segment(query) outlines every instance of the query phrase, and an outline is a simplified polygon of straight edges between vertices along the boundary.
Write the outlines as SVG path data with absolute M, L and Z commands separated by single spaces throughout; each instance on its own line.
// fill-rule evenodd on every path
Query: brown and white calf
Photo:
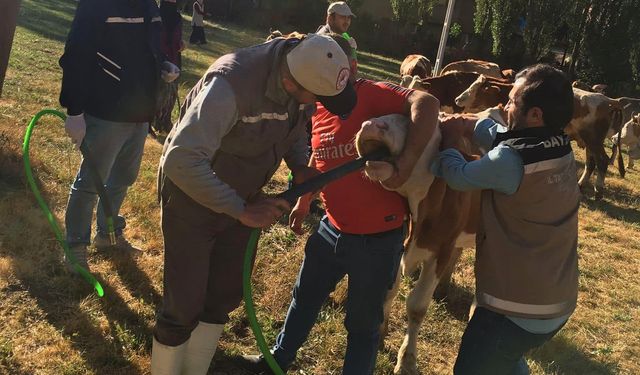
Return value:
M 586 156 L 584 171 L 578 182 L 582 190 L 588 182 L 593 172 L 597 170 L 597 177 L 594 187 L 596 200 L 602 198 L 604 190 L 604 182 L 609 162 L 609 158 L 605 151 L 604 144 L 605 139 L 620 131 L 622 126 L 622 106 L 620 102 L 601 94 L 573 88 L 574 96 L 574 113 L 572 119 L 565 129 L 565 133 L 573 139 L 581 148 L 585 148 Z M 620 175 L 624 178 L 625 170 L 621 155 L 618 155 L 618 167 Z
M 402 275 L 408 275 L 420 268 L 420 275 L 413 287 L 406 301 L 408 328 L 402 345 L 398 353 L 398 358 L 394 373 L 399 374 L 420 374 L 417 365 L 417 342 L 419 330 L 432 298 L 435 288 L 459 258 L 462 248 L 475 246 L 475 234 L 479 218 L 480 204 L 480 191 L 470 192 L 460 192 L 449 188 L 444 180 L 433 176 L 430 172 L 430 165 L 439 149 L 441 137 L 447 139 L 447 144 L 452 142 L 448 139 L 452 136 L 458 149 L 469 159 L 473 159 L 478 150 L 473 147 L 470 140 L 462 137 L 456 129 L 445 127 L 439 127 L 423 152 L 409 180 L 396 191 L 408 198 L 411 215 L 410 233 L 405 242 L 405 250 L 397 280 L 385 303 L 385 323 L 381 329 L 384 337 L 392 301 L 397 294 Z M 398 155 L 403 147 L 409 121 L 406 117 L 399 115 L 388 115 L 365 122 L 356 137 L 357 152 L 362 155 L 380 147 L 384 147 L 390 150 L 391 155 Z M 365 168 L 365 172 L 372 180 L 383 181 L 393 174 L 393 167 L 389 164 L 387 168 Z M 491 117 L 503 122 L 498 111 L 494 110 Z
M 475 82 L 481 75 L 477 73 L 463 72 L 452 72 L 448 74 L 424 79 L 414 77 L 405 81 L 403 80 L 402 86 L 427 92 L 436 97 L 440 102 L 442 111 L 450 113 L 458 113 L 463 112 L 464 108 L 456 105 L 456 99 Z M 497 84 L 509 84 L 506 80 L 491 78 L 488 80 Z M 493 107 L 493 105 L 484 108 Z
M 412 77 L 417 76 L 422 79 L 430 77 L 432 74 L 432 65 L 429 59 L 422 55 L 415 54 L 411 54 L 406 56 L 402 63 L 400 67 L 400 75 L 402 80 L 406 76 Z
M 498 64 L 491 62 L 480 60 L 467 59 L 469 60 L 457 61 L 450 63 L 444 67 L 440 73 L 442 75 L 450 74 L 452 72 L 468 72 L 475 73 L 498 79 L 508 79 L 513 80 L 513 71 L 509 69 L 503 71 Z
M 602 94 L 583 90 L 574 87 L 574 111 L 572 119 L 565 129 L 566 134 L 576 141 L 579 147 L 586 149 L 586 164 L 582 175 L 578 181 L 581 188 L 587 184 L 595 169 L 597 173 L 597 179 L 594 187 L 596 200 L 603 196 L 605 176 L 609 162 L 609 158 L 604 149 L 604 140 L 620 130 L 623 124 L 622 120 L 624 104 L 620 99 L 612 99 Z M 494 82 L 489 79 L 480 77 L 456 99 L 456 105 L 460 107 L 470 107 L 474 112 L 501 104 L 506 104 L 508 100 L 508 93 L 511 89 L 510 84 Z M 625 172 L 622 157 L 618 154 L 618 167 L 620 175 L 624 177 Z
M 464 112 L 476 113 L 499 104 L 506 104 L 510 98 L 508 96 L 514 84 L 489 78 L 481 74 L 468 88 L 455 98 L 455 102 L 457 106 L 464 108 Z

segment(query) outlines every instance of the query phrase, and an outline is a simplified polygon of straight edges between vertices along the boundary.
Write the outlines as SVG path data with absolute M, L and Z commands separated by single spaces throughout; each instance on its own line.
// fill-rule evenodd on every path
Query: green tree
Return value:
M 533 63 L 550 53 L 555 58 L 557 52 L 551 49 L 558 47 L 571 53 L 571 62 L 567 70 L 571 76 L 577 76 L 589 83 L 606 83 L 613 87 L 613 95 L 625 94 L 630 95 L 640 90 L 640 18 L 637 13 L 640 8 L 640 0 L 476 0 L 475 31 L 480 37 L 491 41 L 491 53 L 497 62 L 518 68 L 524 65 Z
M 433 7 L 437 2 L 437 0 L 390 0 L 390 2 L 394 16 L 394 20 L 399 22 L 400 24 L 413 25 L 421 23 L 425 17 L 432 13 Z
M 583 80 L 590 83 L 607 83 L 610 87 L 610 95 L 636 95 L 640 87 L 639 61 L 640 49 L 640 19 L 637 14 L 640 4 L 640 0 L 582 0 L 586 11 L 582 12 L 583 33 L 575 39 L 581 38 L 578 51 L 574 56 L 577 75 Z

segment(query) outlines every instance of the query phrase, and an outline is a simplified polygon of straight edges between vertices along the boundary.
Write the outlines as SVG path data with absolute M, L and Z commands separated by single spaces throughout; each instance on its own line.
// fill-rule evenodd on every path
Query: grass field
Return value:
M 162 145 L 149 137 L 140 174 L 122 209 L 129 222 L 125 233 L 142 252 L 136 259 L 127 254 L 90 252 L 90 267 L 106 289 L 105 298 L 98 298 L 84 281 L 69 276 L 62 265 L 62 253 L 25 182 L 21 158 L 22 135 L 30 117 L 42 108 L 60 108 L 57 100 L 61 75 L 58 63 L 76 3 L 71 0 L 23 0 L 0 110 L 0 328 L 0 374 L 148 374 L 149 370 L 152 326 L 162 291 L 162 239 L 159 227 L 159 210 L 156 202 L 155 173 Z M 526 356 L 533 374 L 640 374 L 640 173 L 632 170 L 623 181 L 616 173 L 608 175 L 606 199 L 596 203 L 588 193 L 580 209 L 580 288 L 578 308 L 569 323 L 551 342 Z M 284 224 L 277 224 L 263 234 L 254 274 L 254 291 L 260 320 L 270 343 L 282 324 L 290 298 L 290 291 L 302 258 L 304 239 L 295 236 Z M 473 252 L 466 249 L 453 277 L 454 286 L 446 302 L 432 304 L 421 332 L 418 362 L 424 374 L 450 374 L 473 292 Z M 62 223 L 68 190 L 80 158 L 70 145 L 59 120 L 45 117 L 34 133 L 31 153 L 38 182 L 58 221 Z M 342 285 L 323 309 L 319 321 L 301 352 L 293 374 L 339 374 L 347 335 L 343 327 Z M 246 30 L 233 24 L 208 24 L 207 31 L 208 45 L 185 50 L 181 98 L 214 59 L 225 52 L 261 41 L 267 31 Z M 234 364 L 233 355 L 257 351 L 243 308 L 239 308 L 226 328 L 210 374 L 243 374 Z M 407 279 L 393 308 L 389 336 L 378 358 L 377 374 L 391 374 L 404 332 L 405 322 L 403 303 L 411 284 Z M 373 79 L 396 79 L 398 61 L 362 52 L 361 71 Z M 274 193 L 285 188 L 286 171 L 281 170 L 266 190 Z M 309 231 L 319 218 L 308 221 Z M 185 21 L 185 38 L 190 31 Z M 576 151 L 581 161 L 584 153 Z

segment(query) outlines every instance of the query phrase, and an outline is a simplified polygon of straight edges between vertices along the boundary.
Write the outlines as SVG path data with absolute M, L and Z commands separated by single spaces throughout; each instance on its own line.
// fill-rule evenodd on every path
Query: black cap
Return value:
M 324 96 L 316 95 L 317 98 L 329 112 L 339 116 L 343 116 L 349 114 L 355 106 L 357 102 L 357 95 L 354 87 L 352 83 L 348 82 L 342 92 L 334 96 Z

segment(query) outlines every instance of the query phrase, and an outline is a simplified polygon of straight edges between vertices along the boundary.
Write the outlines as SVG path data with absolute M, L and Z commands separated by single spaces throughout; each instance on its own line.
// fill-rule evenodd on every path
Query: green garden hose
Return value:
M 29 154 L 29 149 L 31 136 L 34 128 L 40 118 L 44 115 L 48 114 L 56 116 L 64 121 L 67 117 L 62 112 L 50 109 L 46 109 L 37 113 L 31 120 L 26 129 L 23 145 L 23 158 L 27 180 L 34 194 L 39 205 L 46 217 L 55 235 L 57 240 L 63 249 L 66 257 L 71 260 L 74 270 L 84 278 L 95 290 L 100 298 L 105 294 L 102 286 L 92 274 L 86 269 L 79 265 L 75 256 L 69 249 L 69 247 L 53 215 L 47 205 L 40 192 L 34 179 Z M 115 240 L 115 235 L 112 212 L 104 187 L 98 176 L 98 180 L 94 180 L 104 208 L 107 216 L 107 222 L 111 243 L 114 244 Z M 84 158 L 88 161 L 94 178 L 97 174 L 93 167 L 94 166 L 93 159 L 86 145 L 83 143 L 80 148 Z

